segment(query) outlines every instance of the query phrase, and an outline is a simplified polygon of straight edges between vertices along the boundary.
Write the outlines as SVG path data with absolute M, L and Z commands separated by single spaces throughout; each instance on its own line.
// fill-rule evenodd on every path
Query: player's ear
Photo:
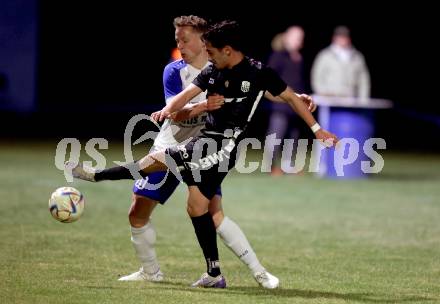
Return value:
M 231 48 L 229 46 L 225 46 L 224 50 L 226 55 L 229 56 L 231 53 Z

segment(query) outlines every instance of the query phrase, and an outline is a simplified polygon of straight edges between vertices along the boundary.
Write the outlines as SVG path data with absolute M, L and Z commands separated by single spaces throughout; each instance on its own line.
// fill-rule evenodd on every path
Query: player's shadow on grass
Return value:
M 417 301 L 432 301 L 435 299 L 424 297 L 399 295 L 397 298 L 390 295 L 369 293 L 341 293 L 321 291 L 311 290 L 287 289 L 267 290 L 260 287 L 238 287 L 228 287 L 228 290 L 232 290 L 248 294 L 268 296 L 273 296 L 291 298 L 298 298 L 313 299 L 317 298 L 334 299 L 338 299 L 350 301 L 356 301 L 370 303 L 403 303 L 407 302 L 411 303 Z
M 381 173 L 377 175 L 372 175 L 372 180 L 377 181 L 400 181 L 404 182 L 421 181 L 427 181 L 440 180 L 440 174 L 432 172 L 425 173 L 423 172 L 416 173 L 408 172 L 400 172 L 398 173 Z
M 302 298 L 309 299 L 325 298 L 326 299 L 339 299 L 349 301 L 356 301 L 368 303 L 411 303 L 419 301 L 433 301 L 439 299 L 409 295 L 400 295 L 396 297 L 391 295 L 368 293 L 340 293 L 310 290 L 288 289 L 281 288 L 273 290 L 269 290 L 256 286 L 230 286 L 223 290 L 206 288 L 192 288 L 183 283 L 166 281 L 161 283 L 160 282 L 161 288 L 176 290 L 182 290 L 200 293 L 213 292 L 225 292 L 225 294 L 248 295 L 267 297 Z

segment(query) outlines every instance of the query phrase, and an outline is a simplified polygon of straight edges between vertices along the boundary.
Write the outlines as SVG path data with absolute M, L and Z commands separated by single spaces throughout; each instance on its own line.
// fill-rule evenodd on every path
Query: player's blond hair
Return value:
M 188 16 L 180 16 L 175 18 L 173 22 L 174 27 L 176 28 L 178 27 L 189 26 L 193 27 L 194 30 L 200 33 L 204 33 L 207 29 L 208 25 L 206 20 L 200 17 L 194 15 L 190 15 Z

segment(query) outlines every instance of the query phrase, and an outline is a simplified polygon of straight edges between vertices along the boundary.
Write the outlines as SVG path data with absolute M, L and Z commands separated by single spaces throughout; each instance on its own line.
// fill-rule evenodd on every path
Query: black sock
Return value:
M 112 180 L 118 180 L 129 179 L 133 180 L 135 179 L 130 171 L 129 167 L 130 168 L 135 171 L 140 173 L 141 177 L 145 177 L 147 174 L 141 171 L 140 172 L 139 164 L 136 162 L 128 164 L 125 166 L 118 166 L 102 170 L 95 173 L 94 177 L 95 181 Z
M 196 217 L 191 217 L 192 222 L 195 230 L 196 235 L 203 252 L 207 265 L 207 273 L 211 276 L 215 277 L 221 274 L 220 270 L 218 249 L 217 246 L 217 239 L 215 226 L 209 211 L 203 215 Z

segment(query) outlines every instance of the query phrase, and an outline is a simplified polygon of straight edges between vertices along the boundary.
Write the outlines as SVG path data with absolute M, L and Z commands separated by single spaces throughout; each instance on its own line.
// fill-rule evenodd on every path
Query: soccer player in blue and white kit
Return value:
M 133 188 L 132 204 L 129 213 L 129 220 L 131 227 L 131 239 L 137 256 L 141 264 L 140 270 L 118 279 L 124 281 L 144 280 L 153 281 L 160 281 L 164 278 L 157 260 L 154 244 L 156 239 L 156 231 L 150 219 L 151 214 L 158 203 L 164 204 L 179 185 L 179 181 L 172 173 L 156 172 L 136 181 Z M 209 65 L 208 58 L 201 36 L 206 28 L 206 20 L 196 16 L 182 16 L 174 19 L 175 35 L 177 45 L 183 58 L 167 65 L 164 70 L 163 79 L 165 97 L 167 102 L 190 84 L 203 69 Z M 233 251 L 249 268 L 260 285 L 266 288 L 277 288 L 279 280 L 264 269 L 243 232 L 236 223 L 224 215 L 221 203 L 221 191 L 219 187 L 216 194 L 210 201 L 209 210 L 217 232 L 227 247 Z M 193 98 L 185 109 L 177 115 L 181 117 L 189 117 L 189 119 L 181 121 L 167 119 L 162 126 L 151 151 L 159 151 L 182 143 L 186 140 L 200 134 L 200 130 L 204 127 L 208 109 L 216 109 L 221 104 L 206 104 L 206 93 L 201 93 Z M 195 285 L 215 287 L 224 287 L 225 283 L 224 278 L 220 275 L 217 280 L 199 282 Z M 161 183 L 165 179 L 167 180 L 158 188 L 149 186 Z

